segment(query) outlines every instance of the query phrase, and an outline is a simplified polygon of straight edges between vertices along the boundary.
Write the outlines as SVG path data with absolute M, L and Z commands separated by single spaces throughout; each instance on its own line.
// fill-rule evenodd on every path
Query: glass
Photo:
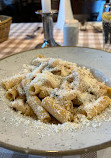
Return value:
M 65 25 L 64 23 L 63 34 L 63 46 L 76 46 L 78 43 L 79 27 L 79 22 L 76 20 L 66 20 Z
M 103 10 L 102 19 L 103 33 L 103 49 L 107 51 L 111 51 L 111 3 L 106 3 L 104 6 Z

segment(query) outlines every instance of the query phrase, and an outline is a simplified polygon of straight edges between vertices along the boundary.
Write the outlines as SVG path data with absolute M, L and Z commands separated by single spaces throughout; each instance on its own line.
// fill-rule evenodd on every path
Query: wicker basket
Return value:
M 0 43 L 8 39 L 10 29 L 10 25 L 12 22 L 12 18 L 7 16 L 1 15 L 0 16 Z

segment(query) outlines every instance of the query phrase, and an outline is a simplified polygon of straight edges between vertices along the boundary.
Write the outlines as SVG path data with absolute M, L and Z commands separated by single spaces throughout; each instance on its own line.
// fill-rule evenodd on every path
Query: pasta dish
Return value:
M 106 86 L 103 82 L 98 81 L 93 75 L 90 70 L 84 67 L 77 66 L 77 64 L 60 59 L 43 57 L 40 53 L 36 58 L 32 60 L 31 64 L 27 67 L 27 71 L 18 75 L 16 75 L 2 81 L 1 84 L 6 91 L 6 97 L 10 102 L 9 106 L 14 110 L 25 116 L 28 116 L 45 123 L 56 124 L 68 122 L 77 122 L 79 119 L 78 115 L 83 115 L 89 120 L 102 113 L 107 107 L 111 105 L 111 98 L 110 100 L 111 92 L 111 87 Z

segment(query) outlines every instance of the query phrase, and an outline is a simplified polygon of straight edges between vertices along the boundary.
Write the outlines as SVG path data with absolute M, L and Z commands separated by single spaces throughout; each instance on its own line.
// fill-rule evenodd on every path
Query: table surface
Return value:
M 40 23 L 13 23 L 11 26 L 10 30 L 9 39 L 6 41 L 1 43 L 0 46 L 0 58 L 3 58 L 12 54 L 18 53 L 19 52 L 28 50 L 33 49 L 34 49 L 36 45 L 43 42 L 44 35 L 43 34 L 42 24 Z M 87 23 L 86 26 L 86 31 L 79 30 L 79 37 L 78 46 L 83 47 L 87 47 L 99 49 L 102 49 L 103 45 L 103 41 L 102 32 L 97 32 L 93 27 L 93 23 Z M 57 43 L 63 43 L 63 31 L 56 28 L 56 24 L 54 24 L 54 38 Z M 41 27 L 40 28 L 36 33 L 36 35 L 34 39 L 27 38 L 27 35 L 31 34 L 37 27 Z
M 9 39 L 6 41 L 1 43 L 0 46 L 0 59 L 5 58 L 3 57 L 9 56 L 16 53 L 23 51 L 34 49 L 36 45 L 43 42 L 44 35 L 43 34 L 42 24 L 40 23 L 13 23 L 11 26 L 10 30 Z M 86 31 L 82 30 L 79 30 L 79 37 L 78 46 L 83 47 L 88 47 L 98 49 L 102 49 L 103 47 L 103 41 L 102 32 L 99 32 L 94 29 L 93 24 L 95 23 L 87 23 L 86 26 Z M 109 148 L 100 151 L 82 155 L 78 157 L 85 158 L 111 158 L 111 148 Z M 22 156 L 23 157 L 29 157 L 31 158 L 31 156 L 21 155 L 18 153 L 13 152 L 2 148 L 0 148 L 0 158 L 16 157 L 18 156 L 18 157 Z M 63 43 L 63 31 L 56 28 L 56 24 L 54 24 L 54 38 L 57 43 Z M 40 27 L 36 34 L 35 38 L 31 39 L 26 36 L 30 34 L 37 28 Z

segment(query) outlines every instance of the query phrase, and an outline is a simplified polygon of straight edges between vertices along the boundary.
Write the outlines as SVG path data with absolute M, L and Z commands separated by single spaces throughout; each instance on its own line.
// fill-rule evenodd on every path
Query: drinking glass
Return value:
M 103 49 L 107 51 L 111 51 L 111 3 L 106 3 L 104 6 L 103 10 L 102 19 L 103 33 Z

